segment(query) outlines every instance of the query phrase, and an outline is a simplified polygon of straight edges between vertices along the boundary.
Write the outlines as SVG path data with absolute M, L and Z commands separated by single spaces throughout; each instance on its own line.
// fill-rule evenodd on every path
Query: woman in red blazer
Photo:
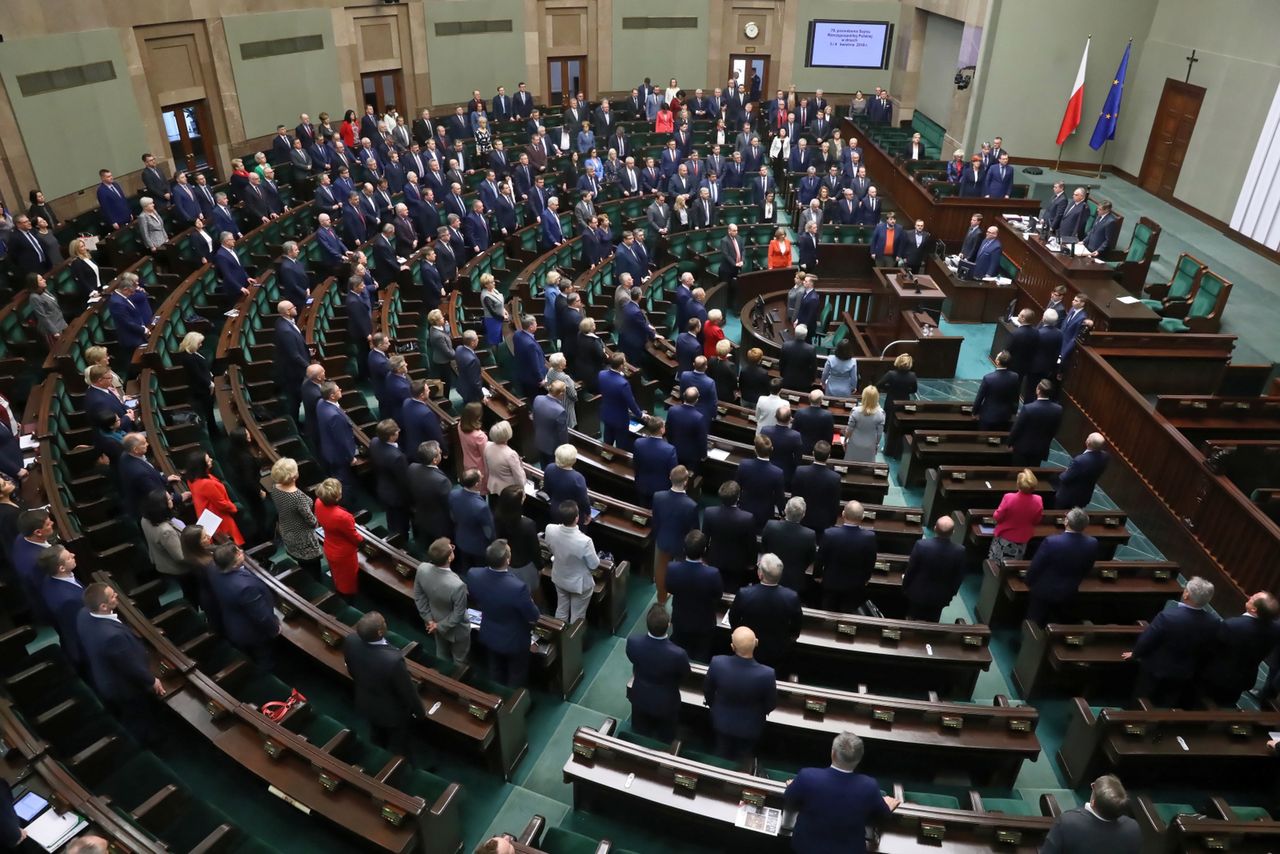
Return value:
M 1038 483 L 1037 479 L 1030 469 L 1024 469 L 1017 476 L 1017 491 L 1004 495 L 994 515 L 996 523 L 993 539 L 988 558 L 994 560 L 1021 560 L 1034 531 L 1035 525 L 1039 523 L 1043 515 L 1043 498 L 1035 493 Z
M 212 458 L 203 451 L 196 451 L 188 460 L 183 476 L 191 493 L 195 512 L 197 519 L 206 509 L 221 517 L 221 523 L 213 535 L 224 534 L 231 538 L 237 545 L 243 545 L 244 541 L 235 520 L 239 509 L 230 499 L 224 484 L 212 474 Z
M 775 232 L 774 237 L 768 244 L 767 266 L 769 270 L 786 268 L 792 266 L 792 244 L 785 229 L 779 227 Z
M 364 537 L 356 529 L 353 515 L 341 506 L 342 485 L 336 478 L 328 478 L 317 487 L 314 514 L 324 534 L 323 549 L 336 589 L 345 596 L 357 593 L 358 565 L 357 550 Z

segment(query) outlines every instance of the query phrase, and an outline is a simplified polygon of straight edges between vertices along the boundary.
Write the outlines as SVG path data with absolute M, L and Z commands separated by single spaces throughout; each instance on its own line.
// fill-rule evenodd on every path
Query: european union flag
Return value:
M 1094 130 L 1090 142 L 1091 149 L 1098 150 L 1109 140 L 1114 138 L 1120 109 L 1132 42 L 1131 40 L 1127 46 Z

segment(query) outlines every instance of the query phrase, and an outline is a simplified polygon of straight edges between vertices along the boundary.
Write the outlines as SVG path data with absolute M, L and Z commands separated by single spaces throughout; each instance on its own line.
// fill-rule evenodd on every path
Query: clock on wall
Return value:
M 749 39 L 755 39 L 759 34 L 760 30 L 758 24 L 753 21 L 745 23 L 744 30 L 744 35 Z

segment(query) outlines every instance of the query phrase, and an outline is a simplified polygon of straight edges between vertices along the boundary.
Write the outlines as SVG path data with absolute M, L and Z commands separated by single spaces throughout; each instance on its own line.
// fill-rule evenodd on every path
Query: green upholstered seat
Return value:
M 922 806 L 947 809 L 960 809 L 960 800 L 953 796 L 931 793 L 906 791 L 902 796 L 905 802 Z
M 450 784 L 447 780 L 429 772 L 416 769 L 406 763 L 399 768 L 388 780 L 390 784 L 410 795 L 421 797 L 430 806 L 443 794 Z
M 1176 819 L 1180 815 L 1193 815 L 1199 812 L 1194 806 L 1186 804 L 1154 803 L 1158 817 L 1167 824 Z
M 740 764 L 732 760 L 725 759 L 714 754 L 682 748 L 679 755 L 686 759 L 726 770 L 737 770 Z
M 1271 821 L 1272 817 L 1267 809 L 1260 807 L 1231 805 L 1232 812 L 1239 821 L 1248 822 L 1254 822 Z
M 169 769 L 152 754 L 144 752 L 129 756 L 108 775 L 94 786 L 95 794 L 108 796 L 116 805 L 125 810 L 132 811 L 166 785 L 177 782 Z
M 1146 290 L 1156 296 L 1164 293 L 1164 299 L 1146 299 L 1141 302 L 1156 311 L 1162 310 L 1166 304 L 1183 302 L 1190 298 L 1199 281 L 1203 268 L 1199 261 L 1184 252 L 1179 258 L 1172 279 L 1167 283 L 1148 283 Z
M 989 798 L 983 797 L 982 803 L 985 810 L 990 813 L 999 813 L 1014 816 L 1036 816 L 1040 815 L 1039 811 L 1026 801 L 1020 798 Z
M 1225 280 L 1210 271 L 1204 273 L 1187 312 L 1187 318 L 1206 318 L 1211 316 L 1226 285 Z M 1167 332 L 1189 332 L 1191 328 L 1183 319 L 1166 317 L 1159 322 L 1160 330 Z

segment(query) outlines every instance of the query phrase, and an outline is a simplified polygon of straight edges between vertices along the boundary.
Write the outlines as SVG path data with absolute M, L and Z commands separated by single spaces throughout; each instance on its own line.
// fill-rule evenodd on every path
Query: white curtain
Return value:
M 1249 169 L 1244 179 L 1230 224 L 1232 229 L 1272 249 L 1280 249 L 1280 160 L 1280 87 L 1277 87 L 1264 127 L 1255 148 Z

